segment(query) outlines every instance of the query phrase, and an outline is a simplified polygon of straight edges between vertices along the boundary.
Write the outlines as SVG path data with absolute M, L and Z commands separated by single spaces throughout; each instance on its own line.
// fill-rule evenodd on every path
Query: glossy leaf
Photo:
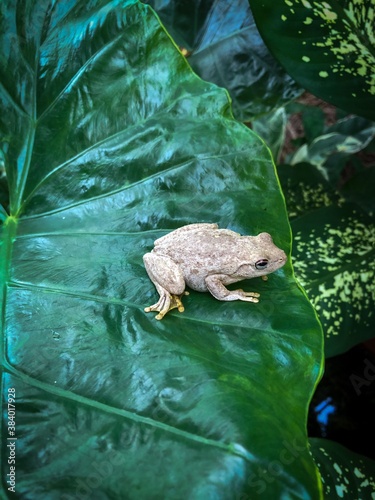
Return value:
M 341 498 L 345 500 L 351 500 L 355 498 L 359 498 L 363 500 L 371 500 L 374 498 L 375 484 L 375 462 L 363 456 L 349 450 L 336 442 L 324 439 L 310 438 L 311 449 L 311 453 L 319 468 L 323 481 L 325 498 Z
M 329 185 L 317 170 L 305 163 L 293 167 L 283 166 L 279 168 L 280 179 L 286 195 L 294 238 L 293 251 L 293 260 L 296 276 L 304 287 L 309 298 L 318 312 L 326 338 L 325 347 L 326 356 L 336 355 L 365 340 L 373 337 L 375 322 L 375 298 L 373 288 L 375 265 L 374 247 L 375 241 L 375 227 L 372 219 L 357 205 L 346 203 L 342 197 L 331 189 Z
M 148 0 L 158 14 L 178 45 L 188 52 L 188 61 L 196 73 L 204 79 L 227 89 L 231 97 L 234 116 L 241 121 L 251 121 L 257 116 L 268 113 L 293 99 L 302 93 L 302 90 L 283 69 L 269 52 L 258 32 L 247 0 L 237 0 L 229 2 L 220 2 L 209 0 Z
M 256 135 L 232 119 L 226 92 L 196 77 L 149 7 L 134 1 L 22 1 L 1 3 L 2 35 L 1 98 L 0 128 L 10 190 L 10 215 L 3 214 L 0 257 L 3 391 L 16 390 L 17 496 L 24 498 L 70 499 L 75 498 L 187 498 L 280 497 L 321 498 L 321 487 L 316 468 L 308 452 L 305 425 L 308 404 L 321 370 L 322 338 L 312 307 L 294 281 L 290 263 L 268 279 L 243 283 L 244 287 L 262 292 L 260 304 L 219 302 L 208 294 L 191 293 L 185 300 L 185 313 L 172 312 L 160 323 L 142 309 L 156 300 L 156 292 L 143 267 L 142 255 L 151 249 L 154 239 L 179 226 L 196 221 L 217 221 L 221 226 L 252 234 L 266 230 L 273 234 L 276 244 L 288 251 L 291 236 L 285 209 L 269 152 Z M 292 461 L 280 460 L 287 453 L 299 448 Z M 3 413 L 2 439 L 10 437 Z M 4 497 L 9 483 L 3 481 L 1 493 Z M 3 479 L 9 470 L 3 460 Z
M 375 120 L 375 67 L 374 4 L 373 0 L 345 0 L 341 2 L 337 0 L 331 0 L 324 2 L 312 2 L 308 0 L 249 0 L 260 33 L 268 47 L 276 58 L 299 84 L 317 96 L 349 112 Z

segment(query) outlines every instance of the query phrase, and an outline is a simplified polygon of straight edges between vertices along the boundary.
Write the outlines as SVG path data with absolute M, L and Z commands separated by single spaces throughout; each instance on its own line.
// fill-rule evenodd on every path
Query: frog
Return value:
M 218 223 L 193 223 L 180 227 L 154 241 L 154 248 L 143 256 L 144 266 L 159 295 L 159 300 L 154 304 L 144 308 L 145 313 L 153 311 L 159 313 L 154 317 L 159 321 L 171 310 L 177 308 L 179 312 L 183 312 L 182 296 L 189 294 L 186 287 L 199 292 L 208 292 L 219 301 L 234 301 L 238 300 L 255 303 L 259 301 L 260 294 L 256 292 L 248 292 L 241 289 L 230 290 L 225 286 L 250 278 L 261 277 L 266 281 L 267 275 L 279 269 L 286 263 L 287 259 L 285 252 L 274 244 L 271 235 L 266 232 L 262 232 L 255 236 L 246 236 L 229 229 L 219 228 Z

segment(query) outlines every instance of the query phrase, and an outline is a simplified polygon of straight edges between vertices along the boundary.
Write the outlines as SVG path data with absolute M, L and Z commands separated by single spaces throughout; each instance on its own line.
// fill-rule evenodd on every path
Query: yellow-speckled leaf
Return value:
M 273 54 L 280 61 L 287 71 L 302 86 L 314 94 L 348 111 L 375 120 L 375 43 L 374 32 L 375 20 L 374 16 L 375 8 L 374 0 L 355 0 L 315 2 L 310 0 L 249 0 L 260 33 Z
M 375 462 L 365 457 L 351 451 L 336 442 L 324 439 L 313 438 L 309 440 L 311 447 L 311 453 L 321 473 L 324 489 L 325 499 L 337 499 L 352 500 L 356 499 L 367 500 L 373 500 L 375 489 Z
M 332 206 L 319 209 L 293 221 L 294 244 L 293 259 L 296 275 L 305 289 L 320 317 L 326 337 L 326 355 L 336 354 L 374 335 L 375 319 L 375 227 L 372 219 L 359 208 L 350 204 L 346 204 L 342 207 Z
M 282 165 L 278 166 L 278 173 L 286 198 L 289 219 L 293 221 L 296 217 L 301 216 L 308 212 L 334 204 L 339 205 L 345 202 L 338 192 L 334 191 L 328 182 L 318 170 L 312 165 L 308 163 L 301 163 L 293 166 L 287 165 Z
M 339 193 L 333 190 L 317 169 L 308 164 L 300 164 L 293 167 L 285 165 L 279 167 L 279 176 L 286 195 L 294 238 L 292 255 L 296 276 L 304 287 L 320 318 L 326 338 L 325 349 L 327 356 L 335 355 L 373 336 L 375 324 L 375 291 L 374 287 L 375 257 L 375 229 L 373 219 L 356 204 L 346 203 Z

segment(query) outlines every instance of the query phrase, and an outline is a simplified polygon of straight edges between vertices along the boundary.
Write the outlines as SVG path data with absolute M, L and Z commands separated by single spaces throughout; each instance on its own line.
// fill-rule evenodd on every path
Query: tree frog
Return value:
M 267 275 L 282 267 L 287 259 L 286 254 L 274 244 L 271 235 L 265 232 L 261 233 L 256 236 L 243 236 L 231 230 L 219 228 L 217 224 L 209 223 L 197 223 L 187 225 L 177 229 L 155 241 L 153 250 L 143 256 L 144 265 L 151 280 L 154 284 L 160 297 L 157 303 L 145 308 L 146 312 L 157 311 L 156 319 L 161 320 L 169 310 L 176 308 L 181 312 L 185 311 L 180 298 L 185 294 L 185 285 L 196 291 L 205 292 L 209 291 L 215 298 L 221 301 L 230 301 L 239 300 L 251 302 L 258 302 L 259 293 L 253 292 L 246 292 L 241 289 L 235 290 L 228 290 L 225 285 L 260 276 L 267 280 Z

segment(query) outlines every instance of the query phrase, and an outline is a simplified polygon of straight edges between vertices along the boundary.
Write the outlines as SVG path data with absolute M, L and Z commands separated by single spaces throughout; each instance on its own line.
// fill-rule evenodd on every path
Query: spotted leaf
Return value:
M 362 341 L 372 337 L 375 325 L 375 290 L 373 285 L 375 278 L 375 227 L 372 218 L 361 209 L 359 205 L 346 203 L 342 196 L 331 188 L 329 184 L 315 168 L 307 164 L 301 164 L 293 167 L 287 166 L 279 167 L 280 179 L 286 195 L 294 239 L 292 255 L 296 276 L 304 287 L 320 318 L 326 338 L 325 349 L 327 356 L 335 355 Z
M 314 94 L 335 105 L 350 112 L 375 120 L 375 41 L 374 32 L 375 18 L 374 0 L 345 0 L 341 2 L 334 0 L 319 2 L 308 0 L 251 0 L 250 4 L 260 33 L 271 51 L 293 78 L 302 86 Z
M 324 439 L 313 438 L 309 440 L 311 453 L 319 469 L 322 479 L 325 498 L 330 499 L 339 498 L 345 500 L 353 500 L 354 498 L 364 500 L 373 500 L 375 489 L 375 462 L 367 458 L 356 453 L 352 452 L 336 442 Z
M 282 165 L 278 166 L 278 174 L 285 194 L 289 218 L 293 222 L 295 218 L 303 215 L 308 212 L 313 211 L 319 208 L 329 206 L 333 204 L 341 204 L 344 200 L 337 191 L 333 190 L 330 184 L 314 166 L 308 163 L 301 163 L 294 165 Z
M 330 206 L 315 211 L 293 221 L 294 244 L 293 259 L 296 274 L 306 291 L 320 317 L 326 337 L 326 354 L 331 355 L 343 351 L 365 339 L 373 336 L 375 321 L 375 228 L 372 219 L 355 206 L 346 203 L 343 207 Z

